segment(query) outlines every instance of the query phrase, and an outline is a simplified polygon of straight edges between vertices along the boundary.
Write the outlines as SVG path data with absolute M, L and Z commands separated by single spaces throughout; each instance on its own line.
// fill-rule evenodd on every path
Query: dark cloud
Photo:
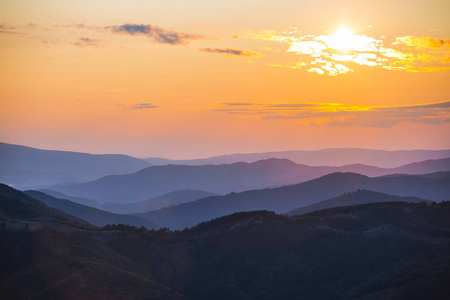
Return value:
M 295 103 L 293 104 L 289 103 L 287 104 L 271 104 L 266 107 L 277 108 L 297 108 L 312 107 L 316 107 L 320 105 L 308 103 Z
M 98 47 L 100 43 L 100 40 L 87 38 L 83 37 L 81 38 L 79 38 L 74 44 L 75 46 L 82 47 Z
M 115 33 L 126 34 L 134 36 L 135 35 L 142 35 L 150 37 L 154 42 L 173 45 L 181 45 L 188 44 L 192 40 L 202 39 L 205 37 L 202 35 L 191 33 L 183 33 L 165 29 L 157 26 L 146 24 L 125 24 L 118 26 L 110 26 L 104 27 L 109 30 Z
M 238 102 L 237 102 L 234 102 L 230 103 L 222 103 L 223 105 L 228 106 L 251 106 L 256 104 L 252 103 Z
M 224 54 L 231 57 L 257 57 L 261 56 L 259 53 L 251 51 L 245 50 L 235 49 L 225 48 L 227 49 L 211 48 L 202 48 L 198 50 L 200 51 L 210 53 Z
M 139 110 L 144 109 L 148 109 L 157 108 L 159 107 L 150 103 L 139 103 L 137 104 L 136 104 L 129 106 L 130 109 Z

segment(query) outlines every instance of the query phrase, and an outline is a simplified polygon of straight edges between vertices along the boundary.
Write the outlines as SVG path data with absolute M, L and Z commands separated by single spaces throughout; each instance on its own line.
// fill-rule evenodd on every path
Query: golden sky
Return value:
M 231 153 L 352 147 L 383 149 L 449 149 L 450 142 L 450 2 L 438 0 L 418 1 L 370 1 L 292 0 L 191 1 L 179 0 L 157 1 L 14 0 L 0 2 L 0 141 L 40 148 L 100 153 L 121 153 L 142 157 L 195 158 Z

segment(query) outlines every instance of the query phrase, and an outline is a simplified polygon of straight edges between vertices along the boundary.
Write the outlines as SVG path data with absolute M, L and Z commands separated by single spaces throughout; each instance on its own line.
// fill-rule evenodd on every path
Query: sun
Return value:
M 335 32 L 334 36 L 339 37 L 343 39 L 348 38 L 350 38 L 354 36 L 354 33 L 352 29 L 348 27 L 341 27 Z
M 354 49 L 357 39 L 352 29 L 348 27 L 340 27 L 334 34 L 330 36 L 331 46 L 333 48 L 337 50 L 347 52 Z

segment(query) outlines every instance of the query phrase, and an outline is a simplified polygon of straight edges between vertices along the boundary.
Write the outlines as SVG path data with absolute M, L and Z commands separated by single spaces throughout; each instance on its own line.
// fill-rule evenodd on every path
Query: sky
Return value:
M 121 153 L 139 157 L 162 157 L 178 159 L 202 158 L 221 154 L 351 147 L 392 150 L 409 149 L 450 149 L 450 2 L 439 0 L 354 1 L 308 0 L 248 0 L 234 1 L 204 0 L 130 1 L 108 0 L 15 0 L 0 2 L 0 141 L 44 149 L 53 149 L 95 153 Z

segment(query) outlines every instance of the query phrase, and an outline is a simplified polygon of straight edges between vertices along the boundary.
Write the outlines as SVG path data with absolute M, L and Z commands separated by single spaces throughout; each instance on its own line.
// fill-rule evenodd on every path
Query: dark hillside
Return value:
M 29 228 L 17 226 L 20 219 L 3 221 L 0 231 L 0 249 L 0 295 L 5 299 L 179 299 L 193 300 L 212 299 L 224 300 L 259 299 L 265 300 L 380 299 L 447 299 L 450 289 L 450 201 L 436 204 L 395 202 L 333 208 L 293 217 L 283 216 L 267 211 L 237 213 L 203 223 L 185 231 L 151 230 L 123 225 L 108 226 L 102 229 L 63 228 L 52 225 L 41 226 L 39 222 L 31 222 Z
M 286 213 L 288 215 L 293 215 L 302 214 L 314 211 L 319 210 L 341 206 L 348 206 L 366 204 L 370 203 L 385 202 L 410 202 L 414 203 L 423 202 L 429 202 L 428 200 L 415 197 L 396 196 L 383 193 L 366 190 L 357 190 L 357 191 L 344 194 L 334 198 L 323 201 L 307 206 L 298 209 L 292 210 Z
M 104 226 L 108 224 L 125 224 L 139 227 L 143 226 L 149 229 L 156 229 L 160 227 L 155 223 L 149 220 L 130 215 L 112 213 L 77 203 L 64 199 L 55 198 L 44 193 L 30 190 L 31 191 L 25 191 L 26 194 L 45 203 L 49 206 L 86 221 L 95 226 Z

